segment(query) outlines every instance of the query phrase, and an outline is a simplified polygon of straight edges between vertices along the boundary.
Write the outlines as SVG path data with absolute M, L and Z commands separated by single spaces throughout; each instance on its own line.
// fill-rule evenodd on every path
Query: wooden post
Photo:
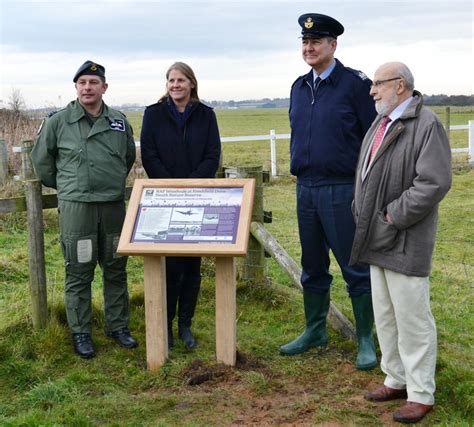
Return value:
M 44 232 L 42 202 L 42 189 L 41 182 L 36 178 L 31 160 L 30 153 L 33 146 L 33 141 L 25 139 L 22 143 L 21 159 L 22 157 L 22 177 L 24 182 L 27 211 L 28 237 L 29 267 L 29 276 L 30 292 L 32 304 L 32 315 L 33 325 L 35 329 L 40 329 L 46 327 L 48 314 L 44 248 Z
M 168 356 L 168 347 L 166 289 L 166 272 L 165 257 L 155 256 L 144 256 L 144 293 L 145 309 L 147 366 L 149 371 L 158 371 L 160 367 L 164 364 Z
M 468 161 L 470 165 L 474 165 L 474 120 L 469 120 L 468 125 Z
M 217 361 L 227 365 L 234 366 L 236 362 L 236 280 L 235 259 L 232 257 L 216 257 L 216 264 L 216 355 Z
M 290 276 L 294 285 L 303 290 L 300 282 L 301 273 L 301 269 L 272 235 L 267 231 L 263 225 L 252 221 L 250 230 L 252 235 L 263 245 L 265 249 Z M 356 336 L 354 328 L 352 324 L 331 301 L 328 316 L 328 320 L 333 328 L 341 332 L 342 335 L 351 340 L 355 340 Z
M 450 108 L 451 107 L 447 106 L 445 112 L 445 130 L 447 134 L 449 142 L 450 140 Z
M 265 275 L 265 259 L 263 246 L 251 235 L 249 239 L 247 255 L 243 260 L 240 270 L 240 279 L 255 282 L 263 282 Z M 263 175 L 261 166 L 248 167 L 226 168 L 226 176 L 236 178 L 255 178 L 255 191 L 252 215 L 252 221 L 263 223 L 264 214 L 263 211 Z
M 4 139 L 0 139 L 0 184 L 2 187 L 6 183 L 8 175 L 8 155 L 7 151 L 6 142 Z

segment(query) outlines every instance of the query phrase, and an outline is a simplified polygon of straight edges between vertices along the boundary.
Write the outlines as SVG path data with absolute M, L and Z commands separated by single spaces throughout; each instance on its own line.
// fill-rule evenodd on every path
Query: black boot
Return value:
M 190 327 L 180 326 L 179 327 L 179 338 L 183 341 L 185 345 L 188 349 L 192 349 L 196 347 L 197 346 L 197 342 L 192 332 Z
M 200 271 L 200 258 L 189 261 L 192 265 L 190 268 L 193 274 L 185 275 L 181 286 L 178 304 L 178 327 L 179 337 L 184 343 L 188 349 L 196 348 L 197 342 L 191 330 L 191 326 L 194 315 L 200 289 L 201 280 Z
M 328 341 L 326 326 L 326 320 L 329 309 L 330 301 L 329 292 L 323 294 L 319 294 L 307 291 L 304 291 L 304 307 L 306 323 L 306 327 L 303 333 L 293 341 L 280 347 L 280 353 L 284 355 L 297 355 L 305 352 L 313 347 L 326 346 Z
M 360 370 L 369 370 L 374 368 L 377 366 L 377 362 L 374 342 L 372 329 L 373 329 L 374 318 L 371 295 L 369 294 L 364 294 L 359 296 L 351 298 L 352 302 L 354 316 L 356 321 L 356 331 L 358 342 L 358 351 L 356 363 L 356 368 Z
M 108 336 L 115 340 L 117 344 L 119 344 L 121 347 L 130 349 L 138 347 L 138 343 L 131 335 L 128 328 L 123 328 L 118 330 L 107 333 L 107 337 Z
M 90 333 L 72 333 L 72 339 L 75 352 L 82 358 L 87 359 L 95 357 L 95 353 L 92 342 Z

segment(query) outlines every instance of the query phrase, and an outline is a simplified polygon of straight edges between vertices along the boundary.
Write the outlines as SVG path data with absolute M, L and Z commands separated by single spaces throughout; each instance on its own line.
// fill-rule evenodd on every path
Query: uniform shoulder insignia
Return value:
M 359 70 L 356 70 L 349 67 L 346 67 L 346 69 L 350 71 L 350 72 L 358 77 L 363 81 L 368 80 L 368 78 L 366 74 Z
M 44 118 L 41 122 L 39 127 L 37 131 L 37 135 L 39 135 L 41 132 L 43 128 L 44 122 L 45 124 L 45 120 Z

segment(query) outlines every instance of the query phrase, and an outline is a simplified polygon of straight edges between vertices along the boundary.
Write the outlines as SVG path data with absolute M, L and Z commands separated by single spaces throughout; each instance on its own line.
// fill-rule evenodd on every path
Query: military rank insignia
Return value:
M 123 119 L 114 119 L 114 120 L 110 122 L 110 128 L 113 130 L 124 132 L 125 130 L 125 123 Z
M 41 132 L 43 128 L 44 122 L 45 124 L 45 120 L 44 118 L 41 122 L 41 123 L 37 131 L 37 135 L 39 135 Z
M 313 27 L 314 23 L 311 17 L 308 17 L 305 22 L 304 25 L 306 29 L 311 29 Z

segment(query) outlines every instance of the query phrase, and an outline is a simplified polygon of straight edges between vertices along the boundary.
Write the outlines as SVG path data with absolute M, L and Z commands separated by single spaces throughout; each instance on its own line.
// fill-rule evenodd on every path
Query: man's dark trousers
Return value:
M 304 289 L 313 293 L 323 294 L 329 291 L 332 280 L 332 276 L 329 271 L 330 260 L 329 255 L 329 249 L 331 249 L 340 267 L 347 286 L 348 293 L 352 297 L 371 293 L 369 267 L 365 265 L 348 266 L 355 229 L 351 208 L 353 197 L 353 184 L 347 184 L 308 186 L 297 184 L 297 210 L 300 240 L 302 249 L 302 273 L 301 282 Z

